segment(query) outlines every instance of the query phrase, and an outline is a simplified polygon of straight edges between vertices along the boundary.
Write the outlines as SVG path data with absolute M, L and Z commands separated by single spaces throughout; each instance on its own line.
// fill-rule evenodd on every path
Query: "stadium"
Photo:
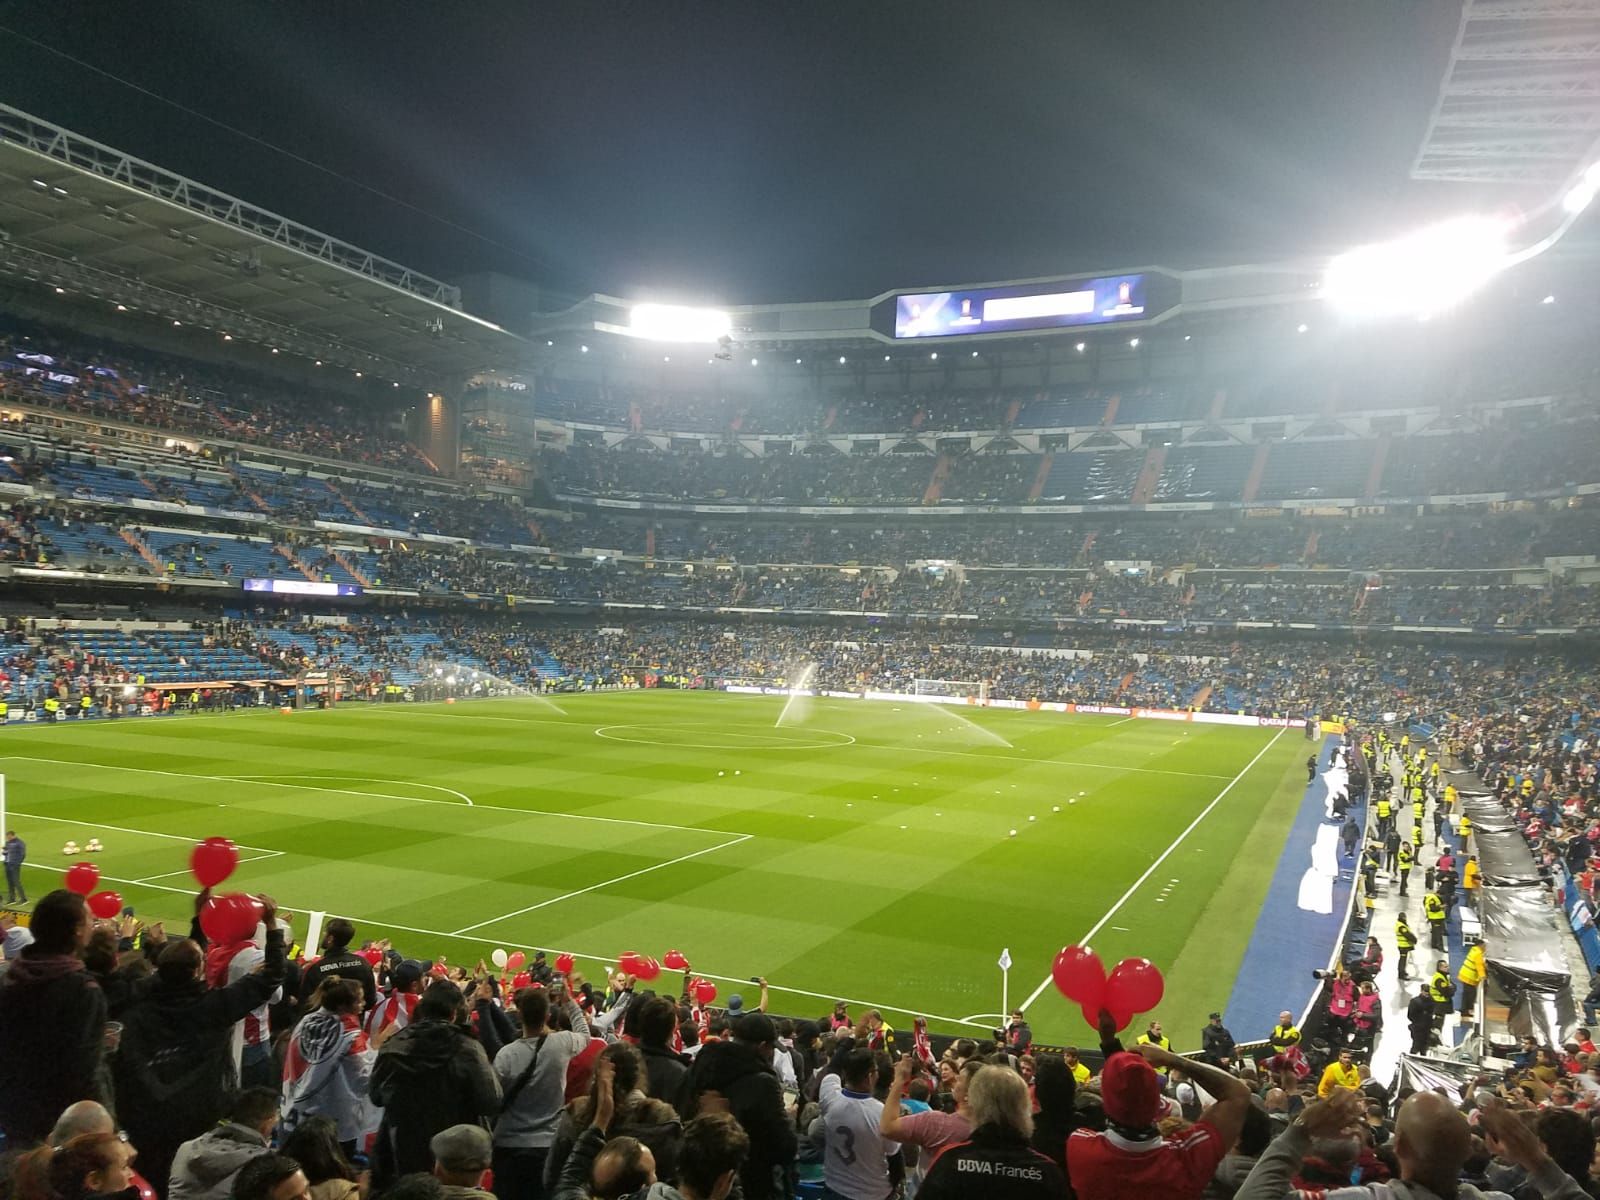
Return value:
M 1600 7 L 1591 0 L 1463 0 L 1410 49 L 1433 70 L 1424 103 L 1350 118 L 1367 158 L 1404 139 L 1406 163 L 1371 168 L 1390 205 L 1346 242 L 1299 232 L 1227 255 L 1148 230 L 1149 252 L 1070 261 L 1023 240 L 1037 269 L 960 278 L 924 254 L 844 299 L 795 271 L 716 298 L 578 260 L 540 277 L 529 257 L 434 213 L 421 175 L 406 196 L 282 148 L 172 101 L 239 169 L 210 180 L 118 146 L 138 114 L 59 122 L 43 68 L 0 87 L 0 802 L 7 872 L 0 982 L 0 1133 L 19 1163 L 79 1163 L 72 1180 L 10 1177 L 21 1200 L 108 1193 L 277 1200 L 370 1170 L 377 1195 L 670 1196 L 883 1196 L 1021 1194 L 952 1173 L 1024 1170 L 1029 1196 L 1282 1196 L 1320 1164 L 1358 1195 L 1593 1195 L 1600 939 L 1594 924 L 1600 595 L 1600 302 L 1593 203 L 1600 190 Z M 32 31 L 28 58 L 94 74 L 135 105 L 169 102 Z M 196 1164 L 220 1121 L 253 1161 L 202 1188 Z M 858 209 L 818 186 L 814 198 L 843 243 Z M 1158 1147 L 1184 1148 L 1184 1177 L 1141 1174 Z M 478 1066 L 493 1101 L 446 1095 Z M 859 221 L 891 240 L 864 182 Z M 456 1057 L 418 1069 L 429 1036 Z

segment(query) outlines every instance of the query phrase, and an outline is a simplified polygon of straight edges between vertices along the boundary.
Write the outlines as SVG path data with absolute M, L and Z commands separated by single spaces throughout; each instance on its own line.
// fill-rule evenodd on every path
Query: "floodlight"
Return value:
M 1541 304 L 1546 305 L 1551 305 L 1555 303 L 1556 299 L 1553 294 L 1548 294 L 1541 299 Z
M 585 354 L 589 352 L 589 347 L 586 345 L 580 345 L 580 352 Z
M 1075 348 L 1077 352 L 1082 353 L 1086 350 L 1086 343 L 1080 342 L 1076 344 Z
M 1140 340 L 1137 336 L 1129 339 L 1129 347 L 1136 349 L 1140 344 Z
M 1305 323 L 1300 323 L 1297 327 L 1297 332 L 1302 334 L 1308 332 L 1309 328 L 1309 325 Z
M 634 336 L 660 341 L 713 343 L 731 334 L 731 316 L 719 310 L 674 305 L 640 304 L 630 310 L 630 333 Z
M 938 351 L 930 352 L 930 360 L 938 360 Z
M 1589 167 L 1580 179 L 1563 197 L 1562 205 L 1565 212 L 1574 215 L 1584 211 L 1600 192 L 1600 161 Z
M 844 365 L 847 361 L 846 356 L 841 355 L 838 359 L 839 364 Z
M 1506 220 L 1482 216 L 1467 216 L 1446 221 L 1394 240 L 1357 248 L 1331 259 L 1323 278 L 1322 296 L 1350 314 L 1371 317 L 1410 315 L 1424 318 L 1460 302 L 1510 264 L 1506 241 L 1510 226 Z
M 759 366 L 759 362 L 758 358 L 752 358 L 750 361 L 750 365 L 753 367 Z

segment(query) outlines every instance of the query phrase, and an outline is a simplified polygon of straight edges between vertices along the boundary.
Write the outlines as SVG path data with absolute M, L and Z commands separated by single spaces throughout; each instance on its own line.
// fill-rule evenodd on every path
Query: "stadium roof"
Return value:
M 1600 154 L 1600 0 L 1466 0 L 1449 62 L 1426 133 L 1412 168 L 1412 177 L 1420 180 L 1558 186 Z
M 507 330 L 462 311 L 458 289 L 335 238 L 6 106 L 0 104 L 0 274 L 19 276 L 175 320 L 198 324 L 304 355 L 408 382 L 431 383 L 483 368 L 513 364 L 525 343 Z

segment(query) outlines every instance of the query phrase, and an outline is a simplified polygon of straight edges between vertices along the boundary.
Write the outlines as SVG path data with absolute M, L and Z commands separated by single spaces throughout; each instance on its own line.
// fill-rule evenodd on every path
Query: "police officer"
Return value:
M 1428 983 L 1420 983 L 1417 996 L 1412 998 L 1407 1007 L 1407 1021 L 1412 1039 L 1411 1052 L 1414 1056 L 1426 1054 L 1433 1036 L 1433 1018 L 1435 1009 Z
M 1446 950 L 1446 925 L 1447 911 L 1443 902 L 1436 891 L 1430 890 L 1425 897 L 1425 914 L 1429 923 L 1431 948 L 1441 951 Z
M 1395 928 L 1396 945 L 1398 954 L 1398 977 L 1402 980 L 1409 979 L 1408 957 L 1417 945 L 1416 936 L 1409 926 L 1406 914 L 1402 911 L 1397 916 Z

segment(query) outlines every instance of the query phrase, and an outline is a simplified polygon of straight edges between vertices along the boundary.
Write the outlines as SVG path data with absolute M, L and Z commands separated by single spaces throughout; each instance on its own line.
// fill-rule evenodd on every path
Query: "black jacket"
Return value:
M 795 1193 L 792 1183 L 786 1182 L 794 1163 L 798 1140 L 793 1122 L 788 1118 L 778 1077 L 769 1060 L 757 1046 L 736 1041 L 708 1042 L 697 1054 L 689 1070 L 680 1112 L 686 1120 L 695 1116 L 701 1095 L 711 1090 L 726 1098 L 728 1109 L 750 1138 L 750 1152 L 739 1173 L 746 1200 L 772 1200 Z
M 1019 1134 L 991 1125 L 976 1129 L 969 1141 L 948 1146 L 931 1165 L 917 1194 L 923 1200 L 966 1200 L 980 1196 L 987 1200 L 1054 1200 L 1067 1194 L 1065 1173 L 1053 1162 L 1030 1147 Z
M 1226 1028 L 1213 1026 L 1208 1023 L 1202 1030 L 1202 1050 L 1204 1055 L 1215 1059 L 1230 1058 L 1236 1054 L 1236 1046 L 1234 1038 Z
M 373 1067 L 369 1087 L 370 1100 L 385 1108 L 377 1139 L 373 1182 L 384 1185 L 403 1174 L 431 1170 L 433 1161 L 429 1143 L 434 1135 L 458 1123 L 487 1127 L 500 1108 L 501 1088 L 484 1050 L 468 1028 L 436 1019 L 409 1024 L 381 1047 Z
M 280 984 L 286 967 L 282 932 L 275 929 L 267 934 L 262 969 L 221 988 L 210 988 L 199 978 L 173 983 L 155 978 L 122 1015 L 124 1027 L 114 1066 L 118 1111 L 134 1145 L 140 1150 L 139 1170 L 159 1191 L 164 1189 L 171 1161 L 180 1144 L 207 1132 L 224 1114 L 228 1097 L 237 1085 L 232 1042 L 234 1024 L 268 1001 Z
M 667 1047 L 654 1047 L 641 1044 L 640 1049 L 644 1059 L 647 1077 L 647 1094 L 677 1108 L 682 1098 L 682 1090 L 689 1071 L 690 1058 Z
M 1413 1029 L 1417 1029 L 1431 1026 L 1436 1012 L 1436 1006 L 1427 995 L 1419 995 L 1412 998 L 1407 1007 L 1407 1022 Z
M 44 1140 L 65 1107 L 86 1098 L 110 1104 L 111 1092 L 104 1054 L 106 997 L 80 962 L 61 956 L 37 955 L 31 945 L 9 966 L 0 985 L 0 1128 L 15 1147 Z
M 304 966 L 300 988 L 301 1012 L 306 1011 L 306 1003 L 319 985 L 328 977 L 341 977 L 357 981 L 363 990 L 363 1009 L 369 1009 L 375 1004 L 377 993 L 373 969 L 368 962 L 347 949 L 329 952 L 315 962 Z

